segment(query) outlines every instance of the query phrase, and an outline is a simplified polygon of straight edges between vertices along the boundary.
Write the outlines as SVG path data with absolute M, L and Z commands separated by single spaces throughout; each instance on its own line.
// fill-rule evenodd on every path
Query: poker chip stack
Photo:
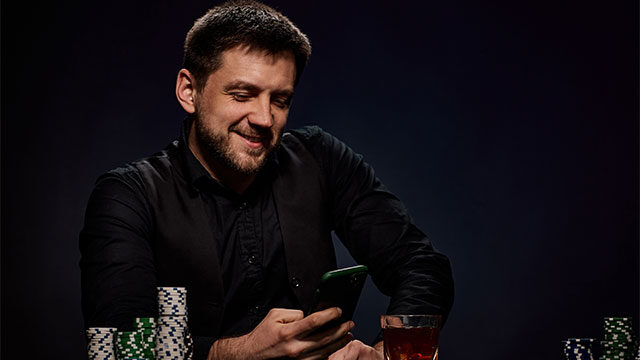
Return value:
M 602 351 L 600 360 L 611 360 L 615 359 L 630 360 L 635 360 L 638 356 L 637 350 L 638 351 L 632 328 L 632 319 L 629 317 L 606 317 L 604 320 L 604 340 L 600 342 Z
M 147 353 L 145 353 L 143 341 L 141 332 L 136 331 L 125 331 L 121 332 L 117 332 L 115 339 L 115 347 L 118 359 L 144 359 L 149 360 Z
M 86 334 L 88 343 L 87 347 L 89 360 L 116 360 L 114 349 L 114 333 L 116 332 L 116 328 L 108 328 L 94 327 L 86 330 Z
M 592 346 L 595 342 L 595 339 L 589 338 L 570 338 L 570 339 L 562 341 L 563 345 L 563 350 L 566 360 L 593 360 Z
M 186 289 L 178 287 L 158 287 L 158 294 L 159 316 L 158 320 L 156 340 L 156 360 L 179 360 L 190 359 L 192 355 L 192 347 L 189 343 L 190 337 L 188 333 L 187 318 Z
M 148 360 L 154 360 L 155 358 L 156 329 L 156 322 L 154 318 L 136 318 L 134 322 L 134 326 L 137 332 L 141 334 L 144 358 Z

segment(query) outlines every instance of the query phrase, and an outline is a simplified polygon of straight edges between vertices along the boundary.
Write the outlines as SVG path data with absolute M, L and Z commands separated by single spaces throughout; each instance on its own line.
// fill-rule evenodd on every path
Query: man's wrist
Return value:
M 247 347 L 248 343 L 246 340 L 247 335 L 230 338 L 217 339 L 212 345 L 209 352 L 208 360 L 239 360 L 250 359 L 251 352 Z

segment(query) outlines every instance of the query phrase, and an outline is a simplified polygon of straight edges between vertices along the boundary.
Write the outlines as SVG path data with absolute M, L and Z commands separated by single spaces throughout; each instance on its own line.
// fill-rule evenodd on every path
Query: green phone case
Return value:
M 323 310 L 327 308 L 336 306 L 341 308 L 342 312 L 341 321 L 346 321 L 352 319 L 361 292 L 366 279 L 368 268 L 362 264 L 356 266 L 330 271 L 326 273 L 321 277 L 319 285 L 315 293 L 314 302 L 309 313 Z

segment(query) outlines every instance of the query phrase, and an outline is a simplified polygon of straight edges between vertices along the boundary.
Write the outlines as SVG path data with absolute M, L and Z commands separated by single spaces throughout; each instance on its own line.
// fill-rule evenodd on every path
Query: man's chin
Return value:
M 240 136 L 235 136 L 227 145 L 226 149 L 222 152 L 218 152 L 219 156 L 218 159 L 230 170 L 240 175 L 250 176 L 258 173 L 264 166 L 273 151 L 278 147 L 279 143 L 274 144 L 270 143 L 258 148 L 252 148 L 247 146 L 242 142 L 237 142 L 233 140 L 239 140 Z
M 266 153 L 263 153 L 258 156 L 248 154 L 244 154 L 235 157 L 233 161 L 235 170 L 245 175 L 253 175 L 259 172 L 263 168 L 266 161 Z

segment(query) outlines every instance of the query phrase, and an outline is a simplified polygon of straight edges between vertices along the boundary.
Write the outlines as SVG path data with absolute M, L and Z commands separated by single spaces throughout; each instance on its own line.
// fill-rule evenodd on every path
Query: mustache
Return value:
M 252 137 L 261 138 L 265 140 L 269 140 L 274 137 L 273 131 L 269 128 L 261 128 L 249 126 L 244 128 L 238 124 L 235 124 L 230 126 L 228 130 L 231 132 L 235 132 L 245 136 Z

